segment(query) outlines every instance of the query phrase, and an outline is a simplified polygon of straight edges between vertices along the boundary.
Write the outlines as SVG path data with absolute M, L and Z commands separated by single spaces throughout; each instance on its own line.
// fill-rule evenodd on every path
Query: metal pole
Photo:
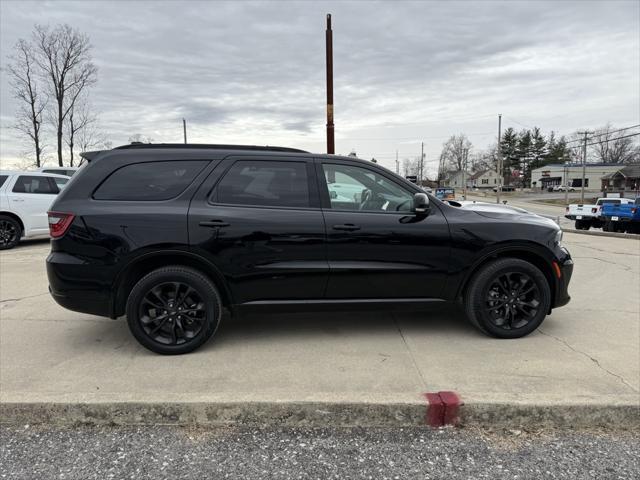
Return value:
M 424 142 L 422 142 L 421 145 L 421 154 L 419 164 L 419 186 L 422 186 L 423 176 L 423 169 L 424 149 Z
M 586 166 L 587 144 L 587 138 L 588 132 L 586 131 L 582 133 L 584 133 L 584 137 L 582 161 L 582 169 L 581 192 L 581 203 L 584 204 L 585 179 L 586 173 Z
M 187 136 L 186 125 L 186 121 L 183 117 L 183 127 L 184 143 L 187 144 Z
M 465 149 L 463 152 L 462 178 L 463 190 L 463 200 L 467 200 L 466 171 L 467 165 L 468 149 Z
M 568 205 L 568 193 L 569 189 L 568 184 L 568 167 L 566 159 L 565 158 L 564 167 L 564 176 L 563 181 L 565 188 L 565 205 Z
M 331 154 L 335 154 L 334 123 L 333 87 L 333 63 L 332 40 L 331 14 L 327 14 L 326 43 L 326 71 L 327 103 L 327 122 L 326 126 L 327 132 L 327 153 Z
M 396 173 L 399 174 L 399 165 L 398 154 L 398 150 L 396 150 L 396 160 L 395 158 L 396 166 Z
M 497 171 L 498 175 L 498 186 L 496 196 L 496 201 L 499 205 L 501 192 L 503 177 L 503 166 L 501 148 L 501 119 L 502 115 L 500 113 L 498 116 L 498 157 L 497 161 L 498 165 Z

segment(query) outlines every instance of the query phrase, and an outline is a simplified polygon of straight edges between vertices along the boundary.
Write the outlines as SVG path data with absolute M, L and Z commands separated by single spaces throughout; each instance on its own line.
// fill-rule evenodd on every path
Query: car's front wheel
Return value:
M 518 338 L 527 335 L 540 326 L 550 309 L 551 297 L 549 285 L 545 276 L 537 267 L 526 261 L 514 258 L 504 258 L 495 260 L 484 266 L 472 278 L 465 293 L 464 304 L 466 314 L 471 323 L 488 335 L 500 338 Z
M 214 334 L 219 324 L 222 312 L 220 296 L 214 284 L 199 271 L 184 266 L 169 266 L 152 271 L 137 282 L 129 296 L 126 309 L 127 319 L 130 330 L 139 343 L 154 352 L 162 354 L 181 354 L 188 353 L 198 348 Z

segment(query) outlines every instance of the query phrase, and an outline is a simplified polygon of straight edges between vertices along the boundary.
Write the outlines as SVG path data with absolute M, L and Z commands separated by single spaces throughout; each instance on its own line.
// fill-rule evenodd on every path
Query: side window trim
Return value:
M 338 212 L 345 212 L 390 215 L 388 214 L 403 215 L 407 215 L 408 212 L 367 210 L 368 211 L 356 210 L 340 210 L 332 208 L 327 184 L 323 167 L 324 164 L 331 165 L 341 165 L 351 167 L 362 168 L 380 176 L 391 182 L 399 188 L 413 196 L 415 192 L 411 192 L 406 186 L 401 184 L 394 179 L 383 172 L 365 165 L 353 162 L 338 160 L 330 160 L 322 158 L 316 158 L 315 162 L 317 183 L 318 185 L 322 209 Z
M 212 185 L 208 188 L 205 197 L 206 205 L 215 206 L 250 208 L 288 210 L 318 210 L 321 208 L 320 201 L 320 197 L 316 180 L 315 164 L 313 159 L 296 157 L 272 157 L 261 157 L 252 155 L 248 156 L 235 155 L 224 158 L 221 171 L 217 175 Z M 309 206 L 304 207 L 267 205 L 235 204 L 219 202 L 218 195 L 218 187 L 220 183 L 226 176 L 236 163 L 243 161 L 274 162 L 289 162 L 304 163 L 307 175 L 307 182 L 309 197 Z

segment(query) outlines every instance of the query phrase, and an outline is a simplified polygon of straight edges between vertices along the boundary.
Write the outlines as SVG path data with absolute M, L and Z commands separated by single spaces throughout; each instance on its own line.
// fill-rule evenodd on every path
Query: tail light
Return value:
M 635 207 L 631 209 L 632 216 L 633 215 L 635 215 L 637 211 L 637 207 Z
M 593 208 L 591 209 L 592 213 L 596 213 L 597 212 L 597 208 Z
M 66 232 L 73 221 L 76 215 L 69 213 L 57 212 L 49 211 L 48 214 L 49 231 L 52 238 L 59 238 L 63 236 Z
M 565 209 L 566 213 L 570 212 L 569 211 L 569 209 L 568 205 Z

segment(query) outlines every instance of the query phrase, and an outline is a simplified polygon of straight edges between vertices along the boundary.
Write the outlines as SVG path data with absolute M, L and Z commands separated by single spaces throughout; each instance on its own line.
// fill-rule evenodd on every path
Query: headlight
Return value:
M 560 245 L 562 241 L 563 236 L 563 232 L 562 230 L 558 230 L 557 234 L 556 232 L 555 243 L 559 245 Z

